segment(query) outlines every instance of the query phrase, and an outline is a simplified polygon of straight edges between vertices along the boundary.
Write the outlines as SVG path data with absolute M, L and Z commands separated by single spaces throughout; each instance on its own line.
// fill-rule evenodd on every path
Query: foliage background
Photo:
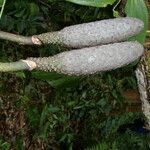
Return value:
M 128 91 L 135 91 L 137 88 L 134 72 L 136 65 L 136 61 L 135 63 L 123 68 L 113 71 L 94 75 L 77 77 L 71 76 L 65 76 L 61 74 L 37 72 L 0 73 L 1 78 L 0 83 L 0 149 L 5 150 L 13 149 L 20 150 L 28 149 L 33 150 L 63 149 L 67 150 L 76 149 L 95 149 L 104 150 L 111 149 L 116 150 L 133 149 L 149 149 L 149 134 L 143 127 L 143 116 L 140 109 L 141 107 L 139 103 L 134 106 L 136 109 L 131 109 L 132 102 L 123 94 Z M 124 1 L 118 3 L 114 0 L 102 1 L 97 0 L 94 4 L 89 3 L 83 4 L 88 6 L 77 5 L 66 1 L 56 0 L 10 0 L 6 2 L 3 14 L 0 21 L 0 26 L 1 30 L 24 35 L 31 35 L 61 29 L 65 26 L 109 18 L 113 18 L 115 14 L 124 14 Z M 50 45 L 40 47 L 24 46 L 0 40 L 0 61 L 14 61 L 28 57 L 49 56 L 60 52 L 67 49 Z M 77 3 L 82 1 L 68 0 Z M 4 1 L 0 1 L 1 6 Z M 125 7 L 132 6 L 130 4 Z

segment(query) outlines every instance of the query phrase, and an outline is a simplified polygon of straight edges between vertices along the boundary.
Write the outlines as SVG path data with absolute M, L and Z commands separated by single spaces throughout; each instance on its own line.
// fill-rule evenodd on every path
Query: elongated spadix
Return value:
M 63 29 L 59 31 L 53 32 L 44 33 L 42 34 L 33 36 L 40 40 L 42 43 L 49 44 L 55 43 L 63 45 L 67 47 L 80 48 L 89 46 L 93 46 L 111 43 L 123 41 L 127 40 L 128 38 L 137 34 L 144 28 L 144 23 L 140 20 L 136 18 L 128 17 L 123 17 L 125 18 L 120 18 L 110 19 L 92 22 L 90 23 L 86 23 L 70 26 Z
M 26 59 L 36 63 L 36 68 L 37 70 L 48 71 L 55 71 L 59 73 L 61 73 L 73 75 L 80 75 L 93 74 L 93 73 L 106 71 L 118 68 L 128 64 L 132 62 L 137 59 L 143 54 L 144 50 L 143 46 L 140 43 L 136 42 L 123 42 L 121 43 L 117 43 L 99 46 L 87 48 L 83 48 L 81 49 L 64 52 L 61 53 L 51 57 L 39 58 L 32 58 Z
M 62 73 L 72 75 L 82 75 L 93 74 L 98 72 L 102 72 L 118 68 L 128 64 L 132 62 L 137 59 L 143 54 L 144 50 L 143 46 L 140 43 L 136 42 L 123 42 L 121 43 L 117 43 L 99 46 L 92 47 L 69 51 L 63 52 L 56 55 L 50 57 L 36 58 L 29 58 L 25 60 L 21 60 L 17 62 L 11 63 L 0 63 L 0 71 L 6 72 L 7 71 L 28 70 L 37 69 L 35 70 L 48 71 L 55 71 L 59 73 Z

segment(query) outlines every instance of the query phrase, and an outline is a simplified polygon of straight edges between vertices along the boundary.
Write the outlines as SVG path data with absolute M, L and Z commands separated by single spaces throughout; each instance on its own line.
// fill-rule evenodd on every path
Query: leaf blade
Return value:
M 128 0 L 125 7 L 125 12 L 127 16 L 132 17 L 138 18 L 142 20 L 144 23 L 144 28 L 143 32 L 142 32 L 136 36 L 130 39 L 136 40 L 142 43 L 144 43 L 146 36 L 146 32 L 148 28 L 148 11 L 145 3 L 144 0 Z
M 107 5 L 111 5 L 117 0 L 66 0 L 66 1 L 81 5 L 89 6 L 98 7 L 106 7 Z

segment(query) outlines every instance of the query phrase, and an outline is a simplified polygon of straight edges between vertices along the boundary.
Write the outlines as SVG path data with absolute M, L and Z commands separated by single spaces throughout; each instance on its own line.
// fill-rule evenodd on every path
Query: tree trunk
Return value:
M 138 85 L 140 96 L 140 98 L 142 102 L 142 110 L 146 118 L 146 123 L 147 121 L 146 128 L 150 130 L 150 51 L 145 50 L 145 53 L 141 59 L 141 60 L 138 67 L 137 68 L 135 72 L 136 74 Z

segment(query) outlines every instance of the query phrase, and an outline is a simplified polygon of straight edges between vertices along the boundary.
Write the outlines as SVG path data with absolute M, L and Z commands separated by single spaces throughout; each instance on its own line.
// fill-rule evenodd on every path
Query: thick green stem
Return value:
M 20 44 L 27 45 L 25 44 L 29 45 L 33 45 L 32 38 L 31 37 L 27 37 L 19 35 L 14 34 L 1 31 L 0 32 L 0 39 L 8 40 L 11 41 L 16 42 Z
M 5 72 L 14 71 L 25 70 L 29 70 L 30 68 L 26 62 L 20 60 L 20 61 L 8 63 L 2 63 L 1 61 L 0 66 L 0 72 Z

